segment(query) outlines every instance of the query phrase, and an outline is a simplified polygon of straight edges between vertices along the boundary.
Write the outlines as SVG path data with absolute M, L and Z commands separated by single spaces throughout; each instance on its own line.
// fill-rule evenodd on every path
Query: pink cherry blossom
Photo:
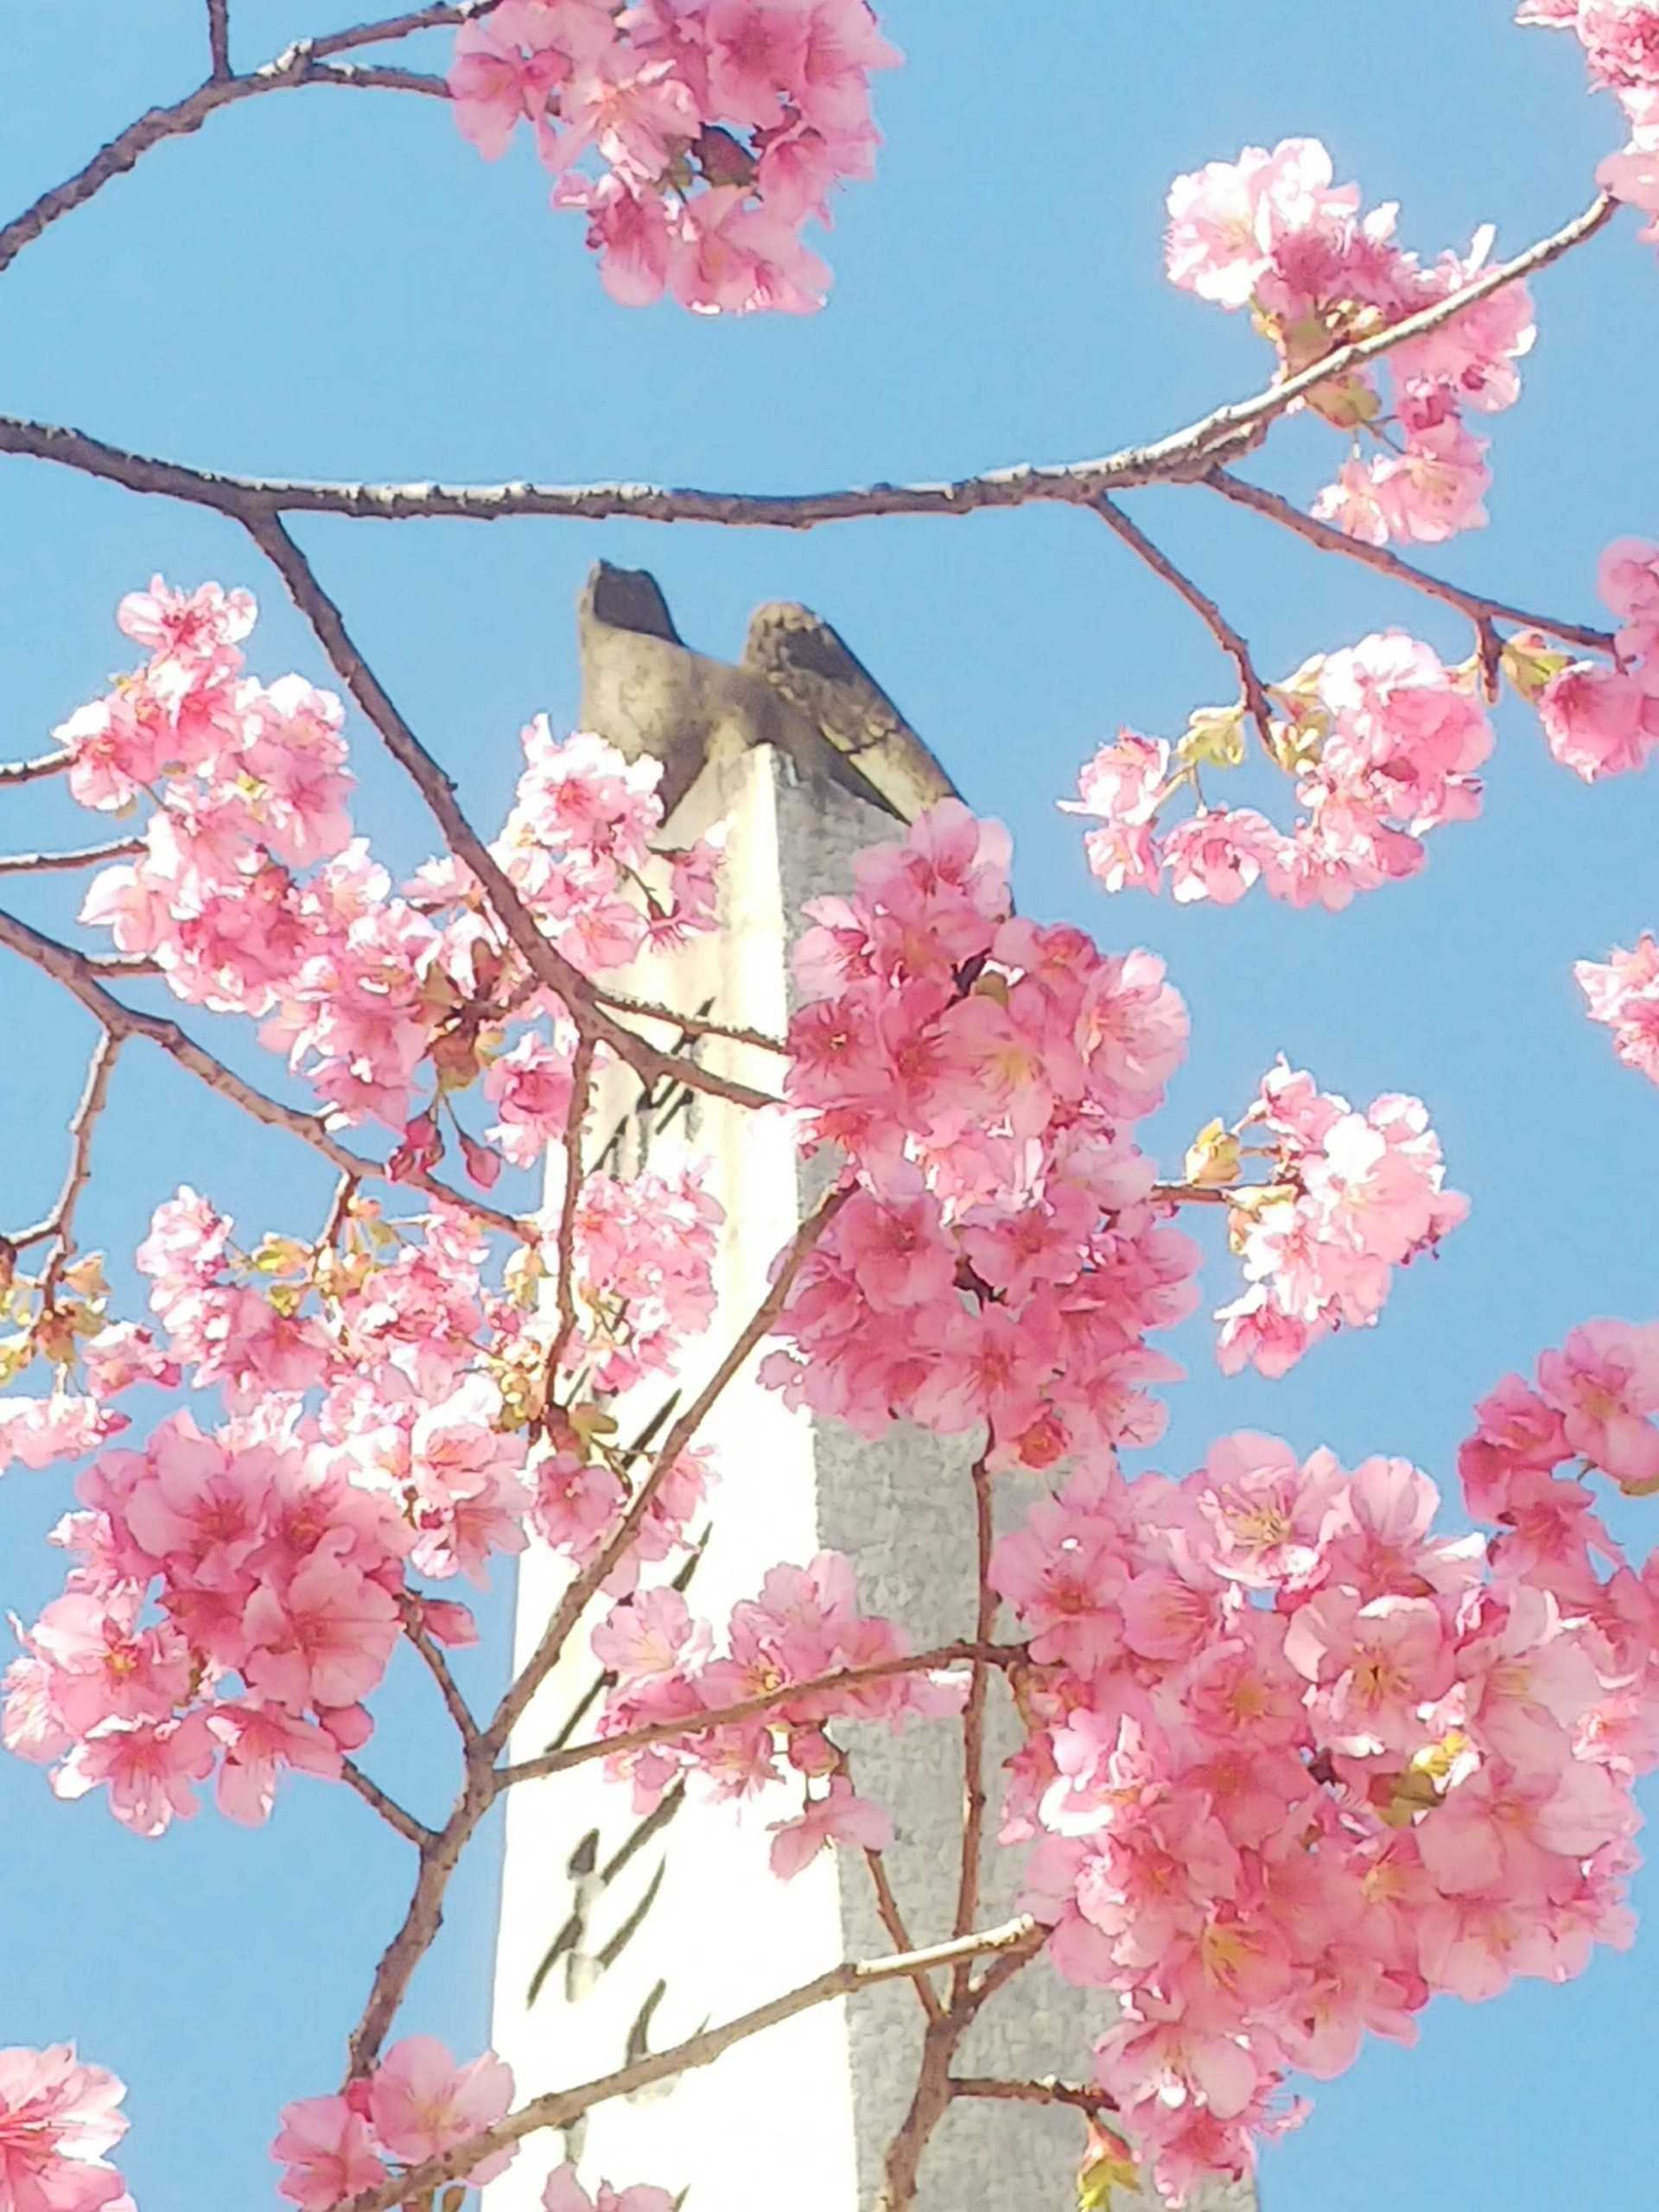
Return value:
M 327 2095 L 295 2101 L 283 2107 L 281 2128 L 272 2145 L 271 2156 L 286 2165 L 277 2192 L 308 2212 L 323 2212 L 386 2179 L 387 2168 L 375 2150 L 367 2119 L 341 2095 Z
M 59 2044 L 39 2050 L 16 2047 L 0 2050 L 0 2205 L 8 2212 L 99 2212 L 99 2208 L 126 2200 L 124 2182 L 104 2157 L 126 2131 L 127 2119 L 116 2109 L 125 2094 L 124 2086 L 112 2073 L 79 2062 L 72 2045 Z
M 413 2035 L 394 2044 L 380 2060 L 368 2082 L 367 2117 L 382 2152 L 411 2166 L 438 2157 L 456 2144 L 490 2127 L 505 2116 L 512 2101 L 513 2080 L 510 2068 L 490 2053 L 457 2068 L 445 2047 L 431 2037 Z M 478 2187 L 505 2170 L 516 2154 L 516 2145 L 486 2157 L 461 2178 Z
M 771 1869 L 780 1878 L 788 1879 L 811 1862 L 826 1843 L 839 1843 L 868 1850 L 880 1851 L 893 1840 L 893 1821 L 884 1808 L 856 1796 L 845 1776 L 832 1776 L 824 1796 L 809 1799 L 804 1813 L 795 1820 L 772 1823 Z
M 1643 931 L 1631 950 L 1615 947 L 1605 964 L 1583 960 L 1574 963 L 1574 976 L 1586 999 L 1589 1019 L 1611 1027 L 1617 1057 L 1626 1065 L 1659 1083 L 1659 943 L 1650 932 Z
M 1335 184 L 1330 155 L 1317 140 L 1294 138 L 1269 151 L 1247 147 L 1235 162 L 1214 162 L 1174 181 L 1170 191 L 1166 268 L 1172 282 L 1232 311 L 1248 308 L 1290 372 L 1309 366 L 1377 322 L 1392 322 L 1462 289 L 1478 276 L 1491 250 L 1492 232 L 1482 230 L 1467 254 L 1447 253 L 1431 269 L 1394 243 L 1395 208 L 1383 206 L 1362 217 L 1357 187 Z M 1394 537 L 1433 543 L 1484 521 L 1484 443 L 1463 427 L 1461 410 L 1492 412 L 1514 404 L 1520 389 L 1515 364 L 1532 346 L 1535 325 L 1524 289 L 1515 285 L 1491 296 L 1390 355 L 1384 372 L 1392 385 L 1393 409 L 1363 372 L 1328 380 L 1298 400 L 1346 434 L 1363 424 L 1375 429 L 1382 450 L 1344 463 L 1338 481 L 1316 500 L 1313 512 L 1376 544 Z

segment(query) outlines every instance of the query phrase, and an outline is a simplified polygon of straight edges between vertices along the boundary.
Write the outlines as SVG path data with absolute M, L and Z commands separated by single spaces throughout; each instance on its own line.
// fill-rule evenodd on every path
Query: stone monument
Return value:
M 721 829 L 727 842 L 721 931 L 639 966 L 619 987 L 656 1005 L 779 1036 L 791 1007 L 790 954 L 805 899 L 849 887 L 852 857 L 953 790 L 941 766 L 831 628 L 802 607 L 762 607 L 735 666 L 686 648 L 653 578 L 600 564 L 581 598 L 582 727 L 662 760 L 670 844 Z M 524 2095 L 594 2075 L 757 2005 L 842 1960 L 891 1952 L 861 1853 L 827 1852 L 787 1885 L 770 1875 L 766 1825 L 783 1808 L 706 1805 L 676 1789 L 645 1819 L 592 1763 L 508 1796 L 493 2035 Z M 587 2184 L 655 2183 L 697 2212 L 861 2212 L 877 2202 L 884 2155 L 915 2086 L 924 2020 L 912 1984 L 898 1981 L 804 2013 L 671 2082 L 594 2107 L 563 2144 Z M 975 1520 L 968 1445 L 899 1427 L 875 1443 L 787 1409 L 747 1371 L 727 1391 L 703 1432 L 721 1472 L 686 1592 L 695 1614 L 720 1622 L 774 1563 L 835 1549 L 852 1560 L 864 1610 L 896 1617 L 924 1644 L 971 1634 L 975 1611 Z M 749 1114 L 677 1084 L 650 1093 L 619 1069 L 589 1122 L 588 1166 L 603 1156 L 624 1173 L 699 1160 L 727 1217 L 718 1268 L 719 1312 L 683 1379 L 695 1390 L 764 1294 L 769 1266 L 816 1197 L 823 1173 L 799 1161 L 782 1118 Z M 961 2098 L 945 2112 L 924 2159 L 915 2212 L 1072 2212 L 1084 2129 L 1075 2109 Z M 945 1940 L 956 1906 L 963 1792 L 961 1730 L 948 1719 L 854 1737 L 859 1790 L 892 1809 L 898 1835 L 885 1860 L 914 1943 Z M 1086 2078 L 1090 2046 L 1110 2015 L 1100 1996 L 1065 1985 L 1039 1958 L 984 2009 L 954 2063 L 958 2074 L 1002 2079 Z M 519 1760 L 582 1736 L 599 1703 L 595 1671 L 579 1637 L 520 1724 L 508 1756 Z M 1013 1910 L 1021 1856 L 995 1844 L 997 1764 L 1017 1738 L 997 1682 L 986 1760 L 991 1800 L 980 1925 Z M 517 1659 L 533 1649 L 563 1580 L 556 1562 L 531 1550 L 518 1567 Z M 550 2159 L 524 2156 L 486 2192 L 487 2212 L 534 2212 Z M 759 1050 L 709 1038 L 697 1047 L 712 1067 L 771 1089 L 778 1062 Z M 1215 2200 L 1243 2212 L 1248 2191 Z

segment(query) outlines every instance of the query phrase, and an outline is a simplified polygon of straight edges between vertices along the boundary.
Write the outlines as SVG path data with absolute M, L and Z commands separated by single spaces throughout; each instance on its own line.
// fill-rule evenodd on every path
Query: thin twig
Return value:
M 1026 1645 L 996 1645 L 982 1640 L 958 1642 L 856 1668 L 847 1668 L 765 1691 L 734 1703 L 671 1719 L 642 1725 L 634 1729 L 547 1753 L 499 1770 L 497 1780 L 501 1788 L 551 1776 L 601 1758 L 622 1757 L 638 1750 L 753 1719 L 819 1696 L 832 1695 L 912 1673 L 938 1671 L 971 1662 L 983 1667 L 1007 1667 L 1025 1661 L 1028 1656 Z
M 1503 621 L 1534 630 L 1610 657 L 1616 652 L 1611 633 L 1590 626 L 1548 618 L 1454 585 L 1417 567 L 1385 549 L 1358 539 L 1306 513 L 1277 493 L 1249 483 L 1217 467 L 1199 480 L 1230 500 L 1249 508 L 1294 532 L 1320 550 L 1338 553 L 1459 610 L 1477 626 Z
M 465 1751 L 471 1756 L 478 1748 L 480 1736 L 476 1719 L 458 1685 L 443 1651 L 423 1623 L 418 1599 L 406 1592 L 400 1604 L 405 1634 L 435 1679 L 447 1711 L 458 1731 Z
M 582 2085 L 540 2095 L 494 2125 L 454 2144 L 441 2155 L 349 2199 L 337 2212 L 389 2212 L 389 2207 L 416 2200 L 537 2131 L 565 2127 L 594 2107 L 709 2064 L 735 2045 L 807 2010 L 893 1980 L 917 1977 L 952 1965 L 959 1959 L 1002 1952 L 1029 1942 L 1033 1923 L 1025 1917 L 920 1950 L 861 1961 L 844 1961 L 798 1987 L 720 2025 Z
M 804 529 L 836 522 L 896 515 L 959 515 L 1044 502 L 1092 506 L 1102 493 L 1156 483 L 1202 480 L 1221 462 L 1254 450 L 1270 424 L 1307 391 L 1449 321 L 1470 306 L 1555 260 L 1604 227 L 1617 205 L 1604 194 L 1581 214 L 1522 253 L 1403 321 L 1338 350 L 1245 400 L 1224 405 L 1167 436 L 1094 460 L 994 469 L 951 481 L 890 483 L 797 494 L 758 494 L 658 486 L 628 481 L 563 486 L 512 482 L 484 486 L 313 482 L 214 474 L 129 452 L 68 428 L 0 415 L 0 449 L 67 466 L 129 488 L 207 506 L 245 522 L 258 515 L 313 512 L 384 520 L 444 518 L 480 520 L 535 515 L 592 521 L 613 518 Z
M 310 625 L 331 664 L 396 760 L 412 780 L 444 833 L 453 853 L 466 863 L 480 884 L 505 932 L 535 977 L 562 1000 L 580 1030 L 605 1043 L 648 1081 L 663 1075 L 747 1108 L 775 1102 L 766 1094 L 710 1073 L 647 1044 L 600 1007 L 591 982 L 548 940 L 515 885 L 475 830 L 458 803 L 455 784 L 419 740 L 346 629 L 340 609 L 322 588 L 305 556 L 273 513 L 255 512 L 240 516 L 245 528 L 283 578 L 296 605 Z
M 228 0 L 207 0 L 209 45 L 212 78 L 216 80 L 229 79 L 233 74 L 230 56 Z
M 101 1027 L 90 1058 L 82 1090 L 68 1124 L 71 1154 L 60 1193 L 50 1212 L 39 1224 L 4 1240 L 14 1254 L 50 1238 L 54 1247 L 41 1280 L 42 1304 L 48 1308 L 74 1245 L 73 1232 L 74 1211 L 89 1179 L 93 1127 L 106 1102 L 110 1080 L 121 1040 L 118 1033 L 106 1024 Z
M 493 12 L 502 0 L 461 0 L 461 3 L 429 5 L 396 16 L 366 22 L 357 26 L 318 36 L 308 42 L 313 53 L 321 57 L 371 44 L 389 43 L 429 29 L 454 27 Z
M 69 750 L 63 749 L 21 761 L 0 763 L 0 785 L 23 784 L 63 772 L 70 766 L 74 756 Z
M 1094 505 L 1104 521 L 1141 561 L 1195 611 L 1236 669 L 1243 702 L 1255 723 L 1262 742 L 1271 754 L 1273 746 L 1271 707 L 1246 639 L 1225 617 L 1217 602 L 1203 591 L 1170 559 L 1108 495 L 1102 493 Z
M 896 1951 L 910 1951 L 915 1948 L 888 1877 L 881 1851 L 866 1848 L 863 1854 L 874 1890 L 878 1916 Z M 944 2012 L 929 1977 L 918 1975 L 912 1983 L 924 2013 L 931 2023 L 942 2023 Z
M 84 956 L 10 914 L 0 912 L 0 944 L 27 959 L 67 989 L 118 1039 L 139 1035 L 160 1048 L 188 1072 L 264 1125 L 288 1131 L 327 1159 L 340 1173 L 361 1179 L 387 1179 L 385 1166 L 352 1153 L 330 1135 L 321 1117 L 288 1106 L 254 1088 L 168 1020 L 138 1012 L 105 989 L 94 964 Z M 411 1171 L 404 1179 L 485 1225 L 524 1242 L 534 1242 L 540 1233 L 535 1222 L 523 1222 L 471 1198 L 424 1171 Z
M 1034 1926 L 1026 1941 L 995 1959 L 972 1986 L 968 2001 L 976 2012 L 1038 1956 L 1046 1942 L 1049 1932 L 1046 1927 Z
M 1070 2106 L 1090 2114 L 1119 2109 L 1116 2100 L 1103 2089 L 1068 2083 L 1052 2075 L 1033 2081 L 1007 2081 L 985 2077 L 953 2077 L 950 2085 L 953 2097 L 1034 2102 Z
M 574 1296 L 575 1241 L 578 1208 L 584 1179 L 583 1137 L 590 1102 L 594 1047 L 590 1038 L 581 1037 L 572 1065 L 572 1088 L 564 1135 L 565 1169 L 556 1239 L 556 1311 L 558 1321 L 544 1365 L 543 1403 L 550 1407 L 554 1402 L 559 1365 L 578 1325 Z
M 306 81 L 313 83 L 331 83 L 347 87 L 404 91 L 448 100 L 452 97 L 446 79 L 430 73 L 415 71 L 394 66 L 362 64 L 318 65 L 314 69 Z
M 1233 1193 L 1229 1189 L 1185 1183 L 1159 1183 L 1153 1185 L 1147 1195 L 1150 1200 L 1176 1205 L 1187 1204 L 1224 1205 L 1232 1204 Z
M 352 1173 L 343 1173 L 336 1186 L 327 1217 L 314 1249 L 319 1253 L 331 1251 L 348 1217 L 359 1185 L 357 1177 Z
M 961 1936 L 974 1925 L 978 1910 L 983 1827 L 987 1800 L 983 1768 L 985 1718 L 989 1675 L 983 1660 L 975 1659 L 963 1716 L 963 1809 L 960 1851 L 957 1903 L 951 1932 Z M 984 1647 L 990 1640 L 1000 1599 L 989 1582 L 993 1538 L 991 1486 L 983 1453 L 971 1467 L 976 1521 L 976 1643 Z M 961 2003 L 967 1992 L 970 1962 L 964 1959 L 953 1970 L 950 1991 L 951 2003 Z
M 131 857 L 147 849 L 143 837 L 132 837 L 95 847 L 64 851 L 0 855 L 0 874 L 67 871 L 102 865 Z
M 341 1758 L 341 1778 L 391 1827 L 418 1848 L 431 1841 L 433 1832 L 404 1809 L 348 1758 Z
M 149 956 L 136 954 L 115 953 L 86 956 L 86 973 L 97 977 L 119 980 L 130 978 L 136 980 L 159 976 L 162 972 L 160 963 Z
M 683 1038 L 714 1037 L 779 1055 L 787 1055 L 791 1048 L 785 1040 L 756 1029 L 733 1026 L 706 1016 L 687 1014 L 621 994 L 605 987 L 595 987 L 594 995 L 599 1003 L 612 1010 L 676 1027 Z
M 413 73 L 327 65 L 321 56 L 342 48 L 326 41 L 300 41 L 270 62 L 239 76 L 214 73 L 180 101 L 148 110 L 99 150 L 78 172 L 48 191 L 0 230 L 0 272 L 56 221 L 91 200 L 114 179 L 130 171 L 157 143 L 195 133 L 221 108 L 270 92 L 319 85 L 360 88 L 433 91 L 442 80 L 408 82 Z

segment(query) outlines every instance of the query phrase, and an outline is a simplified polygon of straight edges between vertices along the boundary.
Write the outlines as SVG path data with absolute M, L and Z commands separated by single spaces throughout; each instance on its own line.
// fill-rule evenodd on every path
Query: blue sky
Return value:
M 893 0 L 883 20 L 910 62 L 880 86 L 881 177 L 844 200 L 830 249 L 838 283 L 823 317 L 727 325 L 613 308 L 527 158 L 486 168 L 433 102 L 311 90 L 248 103 L 159 153 L 26 252 L 3 280 L 0 404 L 207 466 L 333 477 L 632 477 L 772 490 L 1089 454 L 1162 431 L 1263 382 L 1268 362 L 1247 329 L 1161 283 L 1160 201 L 1171 174 L 1296 131 L 1319 134 L 1370 200 L 1400 199 L 1404 238 L 1431 253 L 1492 218 L 1511 251 L 1582 207 L 1617 118 L 1584 95 L 1572 43 L 1512 29 L 1503 0 L 1313 6 L 1308 0 L 1052 0 L 1039 12 Z M 1438 833 L 1427 874 L 1332 919 L 1252 902 L 1231 914 L 1101 896 L 1053 800 L 1119 722 L 1169 734 L 1231 685 L 1206 633 L 1089 517 L 1052 508 L 969 520 L 867 523 L 798 536 L 630 525 L 309 523 L 302 540 L 395 695 L 486 823 L 499 814 L 528 714 L 574 715 L 573 598 L 594 557 L 653 568 L 688 638 L 729 653 L 760 598 L 800 597 L 842 627 L 979 806 L 1014 827 L 1022 906 L 1165 952 L 1193 1011 L 1194 1046 L 1162 1124 L 1172 1154 L 1211 1113 L 1236 1114 L 1277 1050 L 1355 1098 L 1399 1087 L 1427 1099 L 1474 1215 L 1440 1261 L 1402 1279 L 1381 1330 L 1323 1346 L 1286 1382 L 1219 1379 L 1199 1327 L 1179 1347 L 1194 1370 L 1157 1461 L 1181 1472 L 1217 1430 L 1256 1425 L 1343 1454 L 1407 1453 L 1449 1483 L 1471 1403 L 1584 1317 L 1650 1318 L 1658 1099 L 1582 1020 L 1569 966 L 1659 919 L 1650 780 L 1586 791 L 1553 766 L 1526 711 L 1506 705 L 1483 819 Z M 266 2147 L 278 2104 L 333 2084 L 340 2036 L 404 1900 L 407 1851 L 346 1795 L 300 1784 L 251 1835 L 209 1815 L 146 1847 L 90 1803 L 58 1808 L 34 1769 L 0 1763 L 7 1887 L 0 2043 L 71 2036 L 132 2083 L 126 2170 L 144 2212 L 270 2201 Z M 1266 2164 L 1267 2212 L 1505 2211 L 1517 2201 L 1627 2205 L 1645 2172 L 1659 1971 L 1646 1938 L 1562 1991 L 1524 1984 L 1491 2007 L 1432 2007 L 1416 2050 L 1372 2050 Z M 1542 331 L 1520 408 L 1497 423 L 1491 526 L 1447 550 L 1445 572 L 1517 601 L 1592 620 L 1595 554 L 1616 533 L 1659 531 L 1659 432 L 1651 403 L 1659 270 L 1627 219 L 1538 283 Z M 249 583 L 262 599 L 257 667 L 323 674 L 308 638 L 230 524 L 14 460 L 0 469 L 0 753 L 22 756 L 127 657 L 111 608 L 150 573 Z M 70 38 L 54 10 L 6 10 L 0 211 L 21 207 L 145 105 L 186 90 L 206 66 L 198 0 L 81 0 Z M 128 1252 L 154 1200 L 190 1179 L 255 1230 L 320 1218 L 327 1171 L 133 1047 L 98 1136 L 97 1242 Z M 1135 515 L 1224 601 L 1269 674 L 1395 620 L 1461 658 L 1459 621 L 1190 490 L 1137 496 Z M 41 980 L 6 972 L 0 1222 L 37 1217 L 55 1189 L 87 1028 Z M 407 2018 L 470 2051 L 485 2036 L 493 1872 L 483 1850 L 463 1878 Z M 0 1490 L 1 1597 L 27 1618 L 52 1592 L 63 1478 L 16 1474 Z M 448 1752 L 429 1684 L 411 1673 L 385 1700 L 372 1770 L 424 1811 L 444 1802 Z M 431 849 L 419 809 L 361 732 L 362 814 L 397 862 Z M 240 62 L 332 23 L 296 0 L 232 0 Z M 52 790 L 7 796 L 4 847 L 86 837 L 86 818 Z M 1254 472 L 1305 496 L 1331 452 L 1312 424 L 1279 432 Z M 484 1696 L 503 1662 L 499 1602 L 467 1676 Z M 29 886 L 18 910 L 62 923 L 70 894 Z M 1640 1551 L 1652 1507 L 1614 1516 Z

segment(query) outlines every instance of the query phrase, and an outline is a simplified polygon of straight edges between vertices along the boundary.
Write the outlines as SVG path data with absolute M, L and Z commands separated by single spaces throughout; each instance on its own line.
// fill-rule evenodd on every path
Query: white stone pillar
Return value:
M 507 1803 L 493 2037 L 525 2095 L 587 2079 L 744 2011 L 849 1957 L 887 1951 L 861 1854 L 827 1853 L 788 1885 L 770 1875 L 766 1824 L 787 1808 L 766 1801 L 748 1815 L 688 1798 L 666 1818 L 642 1822 L 595 1763 L 511 1792 Z M 686 2196 L 687 2212 L 855 2212 L 874 2201 L 883 2154 L 914 2088 L 922 2014 L 908 1983 L 809 2012 L 647 2095 L 596 2107 L 564 2145 L 587 2183 L 651 2182 Z M 975 1611 L 974 1522 L 968 1449 L 905 1427 L 868 1445 L 839 1427 L 793 1414 L 747 1373 L 727 1392 L 704 1432 L 721 1474 L 708 1508 L 712 1535 L 687 1592 L 694 1613 L 721 1622 L 773 1564 L 835 1548 L 854 1560 L 863 1610 L 895 1616 L 922 1644 L 969 1633 Z M 642 968 L 625 987 L 652 1001 L 780 1035 L 788 1019 L 791 939 L 804 899 L 848 887 L 855 853 L 899 831 L 893 817 L 763 744 L 706 766 L 675 813 L 668 842 L 683 842 L 721 823 L 728 840 L 722 931 Z M 695 1093 L 637 1111 L 638 1084 L 616 1077 L 594 1125 L 618 1134 L 623 1170 L 702 1157 L 728 1218 L 719 1265 L 720 1311 L 684 1375 L 694 1390 L 765 1293 L 768 1268 L 811 1200 L 782 1117 L 753 1116 Z M 887 1862 L 915 1942 L 947 1937 L 955 1910 L 962 1784 L 960 1728 L 947 1719 L 852 1735 L 858 1789 L 891 1808 L 899 1832 Z M 927 2151 L 917 2212 L 1069 2212 L 1084 2135 L 1074 2110 L 957 2101 Z M 988 2007 L 957 2059 L 964 2074 L 1086 2078 L 1091 2043 L 1110 2016 L 1099 1999 L 1066 1986 L 1039 1959 Z M 579 1741 L 592 1718 L 570 1725 L 595 1673 L 579 1637 L 516 1732 L 510 1757 L 533 1757 L 566 1729 Z M 516 1657 L 528 1656 L 566 1579 L 562 1567 L 532 1548 L 519 1564 Z M 531 2212 L 559 2147 L 537 2138 L 486 2194 L 487 2212 Z M 987 1844 L 982 1925 L 1012 1910 L 1022 1854 L 998 1848 Z M 770 1057 L 711 1041 L 708 1062 L 764 1085 L 777 1081 Z M 1002 1711 L 988 1755 L 993 1816 L 1014 1722 Z M 1036 1494 L 1020 1484 L 1009 1518 Z M 628 1411 L 648 1416 L 661 1390 Z

